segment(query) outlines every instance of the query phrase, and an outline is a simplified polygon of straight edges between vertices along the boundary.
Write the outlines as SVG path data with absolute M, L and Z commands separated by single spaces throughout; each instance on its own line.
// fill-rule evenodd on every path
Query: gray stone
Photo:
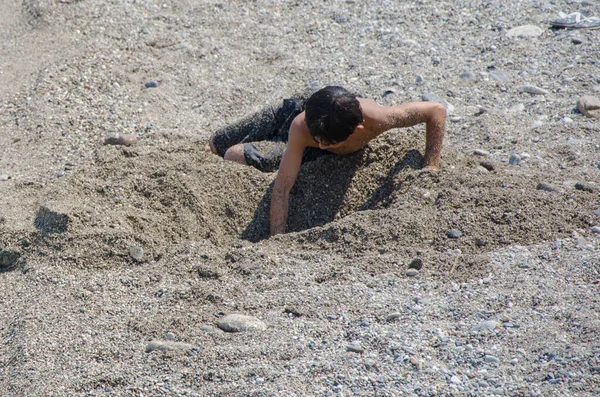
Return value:
M 154 340 L 149 342 L 145 350 L 146 353 L 149 353 L 153 351 L 182 350 L 190 350 L 194 348 L 194 346 L 186 343 L 169 341 Z
M 592 118 L 600 118 L 600 99 L 596 97 L 592 96 L 582 96 L 577 102 L 577 108 L 581 113 L 587 117 Z
M 571 40 L 572 43 L 576 45 L 582 44 L 583 42 L 583 40 L 581 38 L 577 37 L 572 37 Z
M 550 184 L 539 182 L 536 188 L 539 190 L 550 192 L 556 191 L 556 188 Z
M 509 82 L 510 79 L 509 74 L 502 70 L 494 70 L 489 73 L 490 77 L 495 80 L 501 83 L 505 83 Z
M 405 275 L 409 277 L 415 277 L 419 275 L 419 270 L 412 268 L 410 268 L 406 270 Z
M 543 31 L 540 27 L 532 25 L 523 25 L 511 29 L 506 32 L 507 36 L 510 37 L 526 38 L 537 37 L 541 35 Z
M 575 187 L 575 189 L 592 193 L 594 192 L 594 188 L 590 185 L 586 183 L 582 182 L 577 182 L 574 187 Z
M 261 331 L 266 330 L 267 326 L 264 322 L 255 317 L 241 314 L 231 314 L 224 317 L 218 321 L 218 328 L 226 332 L 234 332 L 257 331 Z
M 487 151 L 482 149 L 475 149 L 474 152 L 474 154 L 480 156 L 487 157 L 491 154 Z
M 534 95 L 548 95 L 549 93 L 548 91 L 539 87 L 531 85 L 524 85 L 520 91 L 525 92 Z
M 17 261 L 21 256 L 21 253 L 17 251 L 8 250 L 4 250 L 0 252 L 0 268 L 3 268 L 12 267 Z
M 423 101 L 432 102 L 436 102 L 442 104 L 446 109 L 448 113 L 452 113 L 455 107 L 445 100 L 431 93 L 426 93 L 422 95 L 422 99 Z
M 496 329 L 496 328 L 500 327 L 500 323 L 494 320 L 487 320 L 478 324 L 470 330 L 473 332 L 491 331 Z
M 519 165 L 521 161 L 521 157 L 517 154 L 511 154 L 511 155 L 509 159 L 509 164 L 512 165 Z
M 105 136 L 103 141 L 105 145 L 114 145 L 131 146 L 137 142 L 137 136 L 133 134 L 118 134 L 112 135 Z
M 144 249 L 138 246 L 131 246 L 129 249 L 129 255 L 136 261 L 141 261 L 144 255 Z
M 599 208 L 593 211 L 594 216 L 595 215 L 599 217 L 600 217 L 600 208 Z
M 481 160 L 480 165 L 488 171 L 494 171 L 495 167 L 493 163 L 489 161 L 482 161 Z
M 154 88 L 158 87 L 158 83 L 154 81 L 149 81 L 145 83 L 145 87 L 148 88 Z
M 6 181 L 10 179 L 10 176 L 7 174 L 0 174 L 0 181 Z
M 475 80 L 475 77 L 473 73 L 469 70 L 464 70 L 459 76 L 460 79 L 464 81 L 471 81 Z
M 593 226 L 592 228 L 591 226 L 591 231 L 596 234 L 600 234 L 600 226 Z
M 365 350 L 361 347 L 357 345 L 353 345 L 351 344 L 346 346 L 346 351 L 356 353 L 362 354 Z
M 461 237 L 462 236 L 462 232 L 460 230 L 456 229 L 451 229 L 446 232 L 446 236 L 449 238 L 453 239 L 457 239 Z
M 420 270 L 423 266 L 423 262 L 421 258 L 415 258 L 408 264 L 409 269 L 413 269 Z
M 484 361 L 487 363 L 498 363 L 499 361 L 500 360 L 496 357 L 491 355 L 485 355 L 484 357 Z
M 416 77 L 416 81 L 417 83 L 421 83 L 424 82 L 424 79 L 422 75 L 417 75 Z
M 198 275 L 200 278 L 211 279 L 217 279 L 221 277 L 221 273 L 216 270 L 206 265 L 200 265 L 198 268 Z
M 460 378 L 454 375 L 450 378 L 450 382 L 454 384 L 461 384 L 462 382 Z
M 58 206 L 53 206 L 49 205 L 44 205 L 39 208 L 34 221 L 34 225 L 42 234 L 64 233 L 68 230 L 69 218 L 65 211 L 58 209 Z
M 386 321 L 391 322 L 389 321 L 393 321 L 401 317 L 403 315 L 399 312 L 395 312 L 390 314 L 386 317 Z

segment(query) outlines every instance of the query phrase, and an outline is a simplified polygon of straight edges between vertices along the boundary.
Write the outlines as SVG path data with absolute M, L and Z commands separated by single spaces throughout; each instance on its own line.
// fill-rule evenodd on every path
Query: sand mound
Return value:
M 304 166 L 291 195 L 288 229 L 291 233 L 273 241 L 291 247 L 301 247 L 305 244 L 353 257 L 368 251 L 381 252 L 393 251 L 403 257 L 425 256 L 445 270 L 457 270 L 453 254 L 462 253 L 459 269 L 480 264 L 479 254 L 506 245 L 526 245 L 570 234 L 591 224 L 590 193 L 566 187 L 551 191 L 537 190 L 538 183 L 551 181 L 547 175 L 529 175 L 510 165 L 493 164 L 493 172 L 480 167 L 477 158 L 466 158 L 448 149 L 443 158 L 444 168 L 437 174 L 424 174 L 419 171 L 421 138 L 418 132 L 410 130 L 406 133 L 390 132 L 358 153 L 346 156 L 326 156 Z M 36 250 L 60 249 L 61 258 L 81 266 L 112 267 L 131 262 L 130 247 L 143 248 L 143 261 L 158 259 L 174 245 L 201 242 L 220 250 L 241 239 L 255 242 L 268 238 L 270 189 L 275 176 L 225 161 L 204 151 L 202 142 L 188 138 L 153 135 L 146 138 L 133 147 L 99 146 L 95 152 L 93 165 L 80 170 L 44 191 L 34 223 L 38 230 L 29 238 L 37 241 Z M 447 237 L 450 229 L 458 230 L 459 238 Z

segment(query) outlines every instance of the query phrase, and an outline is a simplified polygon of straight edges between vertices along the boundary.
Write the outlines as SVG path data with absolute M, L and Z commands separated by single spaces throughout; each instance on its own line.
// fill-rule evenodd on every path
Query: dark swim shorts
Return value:
M 290 125 L 296 116 L 304 111 L 306 102 L 304 98 L 284 99 L 280 107 L 268 106 L 259 111 L 217 131 L 213 136 L 213 145 L 219 155 L 223 157 L 226 151 L 231 147 L 243 143 L 245 162 L 263 172 L 273 172 L 278 168 L 287 144 Z M 305 148 L 303 156 L 303 162 L 311 161 L 329 152 L 315 148 Z

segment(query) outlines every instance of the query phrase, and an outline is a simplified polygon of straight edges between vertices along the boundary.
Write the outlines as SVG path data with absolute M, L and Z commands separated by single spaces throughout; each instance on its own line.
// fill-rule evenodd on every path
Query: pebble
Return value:
M 0 174 L 0 181 L 7 181 L 11 177 L 7 174 Z
M 451 229 L 446 232 L 446 236 L 449 238 L 453 239 L 457 239 L 461 237 L 462 236 L 462 232 L 460 230 L 456 229 Z
M 494 171 L 495 167 L 493 163 L 489 161 L 481 161 L 480 164 L 482 167 L 489 171 Z
M 593 211 L 594 216 L 595 215 L 599 217 L 600 217 L 600 208 L 599 208 Z
M 415 258 L 408 264 L 409 269 L 412 269 L 421 270 L 423 266 L 423 262 L 421 258 Z
M 591 231 L 596 234 L 600 234 L 600 226 L 593 226 L 592 228 L 591 226 Z
M 572 37 L 571 40 L 572 43 L 576 45 L 582 44 L 583 42 L 583 40 L 581 38 L 577 37 Z
M 519 165 L 521 161 L 521 157 L 517 154 L 511 154 L 511 155 L 509 159 L 509 164 L 512 165 Z
M 350 344 L 346 346 L 346 351 L 356 353 L 362 354 L 365 351 L 364 348 L 360 347 L 361 346 L 355 345 Z
M 498 363 L 499 361 L 500 360 L 496 357 L 491 355 L 485 355 L 484 357 L 484 361 L 488 363 Z
M 445 100 L 431 93 L 426 93 L 422 95 L 422 100 L 428 102 L 436 102 L 442 104 L 446 109 L 448 113 L 452 113 L 455 107 Z
M 461 384 L 462 382 L 460 378 L 454 375 L 450 378 L 450 382 L 454 384 Z
M 574 187 L 575 187 L 576 190 L 586 191 L 587 192 L 592 193 L 594 192 L 594 188 L 590 185 L 586 183 L 582 182 L 577 182 Z
M 406 270 L 405 275 L 409 277 L 415 277 L 419 275 L 419 270 L 412 268 L 410 268 Z
M 194 346 L 190 344 L 179 342 L 165 341 L 157 340 L 153 340 L 146 346 L 145 353 L 149 353 L 153 351 L 179 350 L 190 350 L 194 348 Z
M 143 257 L 144 253 L 144 249 L 138 246 L 131 246 L 129 249 L 129 255 L 136 261 L 141 261 Z
M 460 74 L 459 77 L 461 80 L 466 81 L 473 81 L 475 78 L 474 74 L 470 71 L 468 70 L 466 70 Z
M 170 340 L 174 340 L 175 338 L 175 337 L 174 333 L 170 332 L 167 332 L 166 335 L 167 339 Z
M 532 85 L 526 85 L 524 86 L 523 86 L 521 91 L 524 92 L 534 95 L 546 95 L 550 93 L 546 90 Z
M 474 152 L 474 154 L 479 156 L 488 157 L 490 154 L 491 153 L 487 151 L 482 149 L 475 149 Z
M 508 37 L 529 38 L 536 37 L 540 36 L 543 32 L 543 31 L 540 27 L 532 25 L 523 25 L 511 29 L 506 32 Z
M 104 145 L 116 145 L 131 146 L 137 142 L 137 137 L 133 134 L 119 134 L 115 135 L 109 135 L 104 137 Z
M 261 331 L 266 330 L 267 326 L 264 322 L 255 317 L 241 314 L 231 314 L 221 318 L 218 322 L 218 328 L 226 332 L 234 332 L 257 331 Z
M 417 83 L 421 83 L 424 82 L 424 79 L 422 75 L 417 75 L 416 77 L 416 81 Z
M 494 320 L 487 320 L 478 324 L 470 330 L 473 332 L 490 331 L 494 330 L 500 326 L 500 325 L 501 324 Z
M 154 81 L 148 81 L 145 83 L 145 87 L 148 88 L 154 88 L 158 87 L 158 83 Z
M 5 250 L 0 252 L 0 268 L 3 268 L 13 266 L 21 256 L 21 253 L 16 251 Z
M 200 265 L 198 268 L 198 275 L 200 278 L 209 279 L 217 279 L 221 277 L 221 274 L 217 271 L 206 265 Z
M 581 113 L 587 117 L 592 118 L 600 118 L 600 99 L 596 97 L 587 95 L 580 98 L 577 102 L 577 108 Z
M 503 83 L 507 83 L 510 79 L 509 75 L 505 71 L 496 69 L 490 72 L 489 75 L 491 78 L 499 82 Z
M 574 122 L 572 121 L 574 120 L 566 116 L 562 118 L 561 121 L 566 124 Z
M 518 358 L 514 358 L 510 361 L 511 365 L 517 365 L 518 363 Z
M 519 103 L 510 107 L 507 111 L 509 113 L 519 113 L 525 110 L 525 105 L 521 103 Z
M 536 188 L 539 190 L 550 192 L 556 191 L 556 188 L 550 184 L 539 182 Z
M 395 312 L 390 314 L 386 317 L 386 321 L 391 322 L 389 321 L 393 321 L 401 317 L 403 315 L 399 312 Z

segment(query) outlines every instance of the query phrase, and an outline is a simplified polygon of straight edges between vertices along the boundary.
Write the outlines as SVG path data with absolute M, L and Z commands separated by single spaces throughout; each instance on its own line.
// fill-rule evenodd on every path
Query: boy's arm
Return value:
M 305 136 L 307 132 L 304 120 L 304 113 L 301 114 L 295 118 L 290 127 L 288 144 L 281 161 L 271 196 L 270 215 L 270 232 L 271 236 L 282 233 L 285 233 L 289 206 L 289 194 L 294 184 L 302 162 L 303 153 L 306 147 Z
M 389 124 L 387 129 L 409 127 L 421 123 L 426 123 L 426 146 L 423 167 L 424 170 L 435 170 L 439 168 L 439 162 L 445 129 L 446 111 L 445 107 L 441 104 L 434 102 L 415 102 L 398 105 L 388 108 L 388 113 L 387 121 Z

